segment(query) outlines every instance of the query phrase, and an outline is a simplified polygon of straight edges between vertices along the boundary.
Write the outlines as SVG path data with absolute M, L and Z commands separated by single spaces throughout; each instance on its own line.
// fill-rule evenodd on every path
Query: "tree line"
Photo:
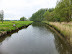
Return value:
M 32 16 L 28 19 L 32 21 L 38 21 L 36 22 L 41 21 L 54 21 L 52 22 L 56 21 L 60 22 L 64 21 L 68 22 L 72 21 L 72 0 L 58 0 L 55 8 L 51 8 L 47 9 L 49 8 L 43 9 L 41 9 L 34 13 L 33 12 Z M 3 24 L 4 12 L 2 9 L 0 12 L 0 22 L 1 20 Z M 21 21 L 25 21 L 28 20 L 24 17 L 21 17 L 20 20 Z
M 30 17 L 30 20 L 33 21 L 40 21 L 44 20 L 44 16 L 43 16 L 47 9 L 41 9 L 39 10 L 33 14 L 32 13 L 32 17 Z
M 37 12 L 32 15 L 32 17 L 30 17 L 30 20 L 35 21 L 44 21 L 42 20 L 49 21 L 56 21 L 60 22 L 65 21 L 67 22 L 72 21 L 72 0 L 58 0 L 55 8 L 45 9 L 41 9 L 37 11 Z

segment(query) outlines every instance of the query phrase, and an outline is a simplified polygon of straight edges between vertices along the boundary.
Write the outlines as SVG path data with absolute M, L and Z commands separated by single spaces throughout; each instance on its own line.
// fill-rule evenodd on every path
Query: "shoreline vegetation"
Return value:
M 53 28 L 59 33 L 61 34 L 61 36 L 66 40 L 63 42 L 68 42 L 69 46 L 70 44 L 72 49 L 72 0 L 57 0 L 57 2 L 55 8 L 48 8 L 42 9 L 44 8 L 40 9 L 34 13 L 32 15 L 30 18 L 31 21 L 42 21 L 46 24 Z
M 32 23 L 32 21 L 4 21 L 2 24 L 0 21 L 0 36 L 2 36 L 14 31 L 18 30 L 23 27 L 26 27 Z
M 56 29 L 61 35 L 62 33 L 62 37 L 63 35 L 66 40 L 67 42 L 68 40 L 68 44 L 69 42 L 71 46 L 72 44 L 72 22 L 66 23 L 68 22 L 60 22 L 62 23 L 58 22 L 50 22 L 44 21 L 44 23 L 51 25 L 54 29 L 55 27 L 55 31 Z

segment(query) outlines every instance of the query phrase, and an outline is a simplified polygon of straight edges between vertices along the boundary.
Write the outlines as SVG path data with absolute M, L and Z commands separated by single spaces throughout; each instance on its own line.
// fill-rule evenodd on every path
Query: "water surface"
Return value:
M 65 45 L 67 44 L 63 44 L 65 43 L 58 37 L 58 35 L 53 32 L 47 27 L 42 23 L 34 23 L 28 27 L 24 29 L 22 29 L 17 32 L 2 38 L 1 36 L 0 41 L 0 52 L 3 54 L 72 54 L 68 48 L 69 47 Z

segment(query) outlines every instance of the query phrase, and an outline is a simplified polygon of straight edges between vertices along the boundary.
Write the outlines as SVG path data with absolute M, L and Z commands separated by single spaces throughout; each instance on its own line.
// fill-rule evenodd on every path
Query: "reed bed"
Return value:
M 68 40 L 68 42 L 69 40 L 72 45 L 72 22 L 66 23 L 68 22 L 60 22 L 62 23 L 58 22 L 45 22 L 51 25 L 61 32 Z

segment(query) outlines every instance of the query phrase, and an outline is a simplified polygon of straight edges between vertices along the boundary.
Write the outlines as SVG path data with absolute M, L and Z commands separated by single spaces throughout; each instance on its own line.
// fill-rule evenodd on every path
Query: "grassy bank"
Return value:
M 68 40 L 69 40 L 72 45 L 72 22 L 66 23 L 68 22 L 60 22 L 62 23 L 58 22 L 44 22 L 51 25 L 55 28 L 61 32 L 59 33 L 62 33 L 67 39 Z
M 17 28 L 19 28 L 25 25 L 27 25 L 33 22 L 31 21 L 4 21 L 2 25 L 2 22 L 0 22 L 0 33 L 5 31 L 9 31 L 14 30 Z M 14 23 L 16 26 L 15 28 L 13 25 Z

